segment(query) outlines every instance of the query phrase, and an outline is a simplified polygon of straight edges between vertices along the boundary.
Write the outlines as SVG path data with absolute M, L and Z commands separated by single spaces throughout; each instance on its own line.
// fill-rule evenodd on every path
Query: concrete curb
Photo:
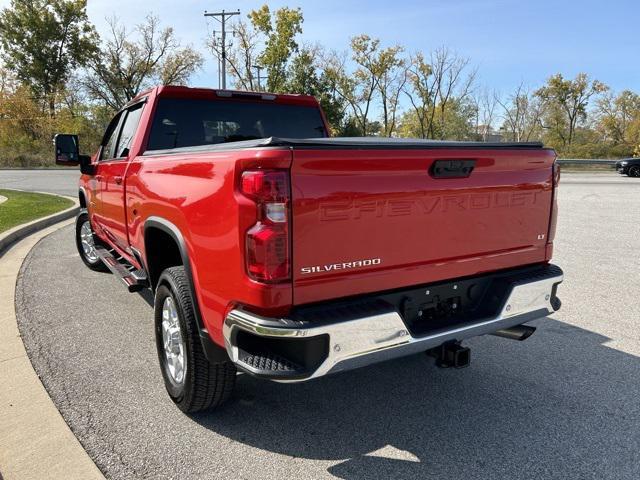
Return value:
M 60 212 L 30 222 L 25 224 L 19 225 L 1 234 L 0 235 L 0 258 L 15 243 L 36 232 L 62 221 L 75 217 L 80 209 L 78 200 L 71 197 L 42 192 L 29 192 L 32 193 L 38 193 L 66 198 L 74 202 L 74 206 Z M 18 191 L 23 191 L 25 190 L 12 189 Z
M 61 479 L 104 480 L 103 476 L 69 428 L 49 396 L 32 366 L 19 333 L 15 311 L 15 285 L 24 259 L 40 239 L 73 222 L 69 221 L 48 227 L 14 244 L 0 260 L 0 336 L 3 340 L 0 344 L 0 404 L 0 478 L 7 480 L 44 479 Z

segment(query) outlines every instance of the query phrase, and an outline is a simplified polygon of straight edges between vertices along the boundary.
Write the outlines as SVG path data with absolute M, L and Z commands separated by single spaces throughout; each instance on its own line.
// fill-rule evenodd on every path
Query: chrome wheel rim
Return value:
M 172 297 L 169 296 L 165 298 L 162 309 L 162 335 L 166 364 L 166 369 L 172 381 L 177 384 L 183 384 L 186 373 L 185 347 L 180 327 L 178 313 Z
M 81 244 L 85 257 L 89 262 L 93 263 L 97 262 L 99 258 L 96 251 L 91 226 L 88 220 L 82 224 L 80 231 L 80 236 Z

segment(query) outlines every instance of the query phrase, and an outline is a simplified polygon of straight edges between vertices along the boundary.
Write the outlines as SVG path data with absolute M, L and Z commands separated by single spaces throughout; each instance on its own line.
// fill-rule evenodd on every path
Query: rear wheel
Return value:
M 184 412 L 194 412 L 217 407 L 226 401 L 231 395 L 235 384 L 236 368 L 231 362 L 213 364 L 208 361 L 203 351 L 195 316 L 193 304 L 184 266 L 169 267 L 161 274 L 156 291 L 154 303 L 156 344 L 162 373 L 167 392 L 176 405 Z
M 640 177 L 640 166 L 636 165 L 632 166 L 631 166 L 628 171 L 628 175 L 631 177 Z
M 76 243 L 78 252 L 82 260 L 89 269 L 96 271 L 107 272 L 108 268 L 104 264 L 97 254 L 95 247 L 96 245 L 88 214 L 86 209 L 80 210 L 80 212 L 76 220 Z

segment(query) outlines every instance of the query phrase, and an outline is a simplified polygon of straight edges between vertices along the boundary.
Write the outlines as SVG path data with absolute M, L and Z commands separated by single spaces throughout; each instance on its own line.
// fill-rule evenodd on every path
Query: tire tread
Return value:
M 169 277 L 177 291 L 173 292 L 176 296 L 187 333 L 185 341 L 189 343 L 187 350 L 191 352 L 193 368 L 188 369 L 187 374 L 190 378 L 190 388 L 177 403 L 183 411 L 191 413 L 218 407 L 230 398 L 234 388 L 236 376 L 236 367 L 230 361 L 214 364 L 208 361 L 203 350 L 195 315 L 190 287 L 184 266 L 168 267 L 162 274 L 159 283 L 160 285 L 165 277 Z

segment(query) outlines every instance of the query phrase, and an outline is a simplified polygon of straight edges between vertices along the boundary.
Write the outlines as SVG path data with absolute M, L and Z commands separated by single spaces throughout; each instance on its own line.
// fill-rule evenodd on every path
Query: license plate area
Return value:
M 477 277 L 479 278 L 463 279 L 450 282 L 434 284 L 422 288 L 384 295 L 381 297 L 395 306 L 405 322 L 409 330 L 414 337 L 420 337 L 434 331 L 460 323 L 465 323 L 495 314 L 499 310 L 500 302 L 504 297 L 504 289 L 496 288 L 496 283 L 492 277 Z
M 554 265 L 533 265 L 449 281 L 427 284 L 409 289 L 391 291 L 343 299 L 334 302 L 313 304 L 297 308 L 290 313 L 292 320 L 317 325 L 332 322 L 339 318 L 343 320 L 375 315 L 383 311 L 395 310 L 402 318 L 411 335 L 415 338 L 425 337 L 437 332 L 445 331 L 499 316 L 515 285 L 561 275 L 562 271 Z

